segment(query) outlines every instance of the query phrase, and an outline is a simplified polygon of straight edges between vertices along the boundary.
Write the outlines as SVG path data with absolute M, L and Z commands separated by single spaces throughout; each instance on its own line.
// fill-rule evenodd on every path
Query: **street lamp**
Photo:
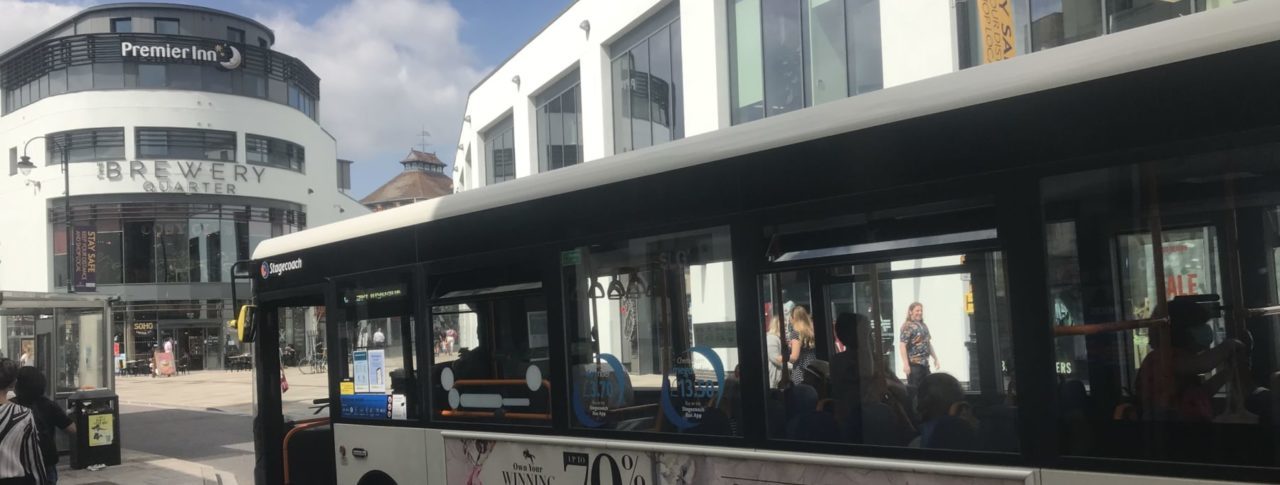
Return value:
M 44 139 L 47 143 L 51 142 L 61 152 L 61 165 L 64 176 L 64 215 L 67 258 L 66 271 L 67 293 L 75 293 L 73 278 L 74 257 L 70 203 L 69 182 L 69 160 L 66 148 L 58 142 L 56 138 L 51 138 L 44 136 L 37 136 L 30 139 L 24 144 L 23 153 L 17 167 L 25 177 L 36 167 L 27 154 L 27 148 L 30 143 L 38 139 Z

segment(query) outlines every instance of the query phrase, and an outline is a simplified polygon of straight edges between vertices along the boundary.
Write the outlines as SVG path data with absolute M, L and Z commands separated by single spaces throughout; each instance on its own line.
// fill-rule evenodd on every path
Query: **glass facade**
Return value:
M 516 179 L 515 162 L 514 133 L 512 119 L 508 117 L 483 133 L 483 138 L 489 159 L 488 164 L 489 180 L 490 184 Z
M 96 242 L 91 255 L 97 263 L 93 274 L 77 275 L 78 280 L 93 281 L 96 285 L 230 282 L 230 266 L 237 260 L 249 259 L 255 246 L 265 239 L 298 231 L 305 227 L 305 215 L 298 209 L 227 206 L 212 204 L 159 204 L 135 202 L 108 204 L 78 204 L 72 203 L 72 226 L 78 238 L 91 236 Z M 65 239 L 65 220 L 59 203 L 50 222 L 53 246 L 53 274 L 56 287 L 66 288 L 67 249 Z
M 583 153 L 581 123 L 581 88 L 577 81 L 578 77 L 576 72 L 570 76 L 572 85 L 565 89 L 550 94 L 550 98 L 539 106 L 536 113 L 538 130 L 539 162 L 540 171 L 553 170 L 583 162 Z
M 70 163 L 106 160 L 118 160 L 124 158 L 124 128 L 97 128 L 59 132 L 46 135 L 46 154 L 45 165 L 60 165 L 65 156 Z
M 1088 0 L 1029 0 L 1025 4 L 1016 3 L 1011 7 L 1016 10 L 1028 7 L 1030 22 L 1030 48 L 1033 52 L 1150 24 L 1198 12 L 1224 7 L 1239 2 L 1235 0 L 1108 0 L 1104 1 Z M 970 19 L 979 19 L 977 0 L 967 0 L 966 17 Z M 981 39 L 976 35 L 978 21 L 968 21 L 962 30 L 968 30 L 970 38 Z
M 883 77 L 880 34 L 879 0 L 729 0 L 731 117 L 734 124 L 745 122 L 883 88 Z
M 258 135 L 246 134 L 246 161 L 251 164 L 262 165 L 301 172 L 305 172 L 305 148 L 300 145 L 283 140 Z
M 242 56 L 242 64 L 235 70 L 225 70 L 215 63 L 156 63 L 151 59 L 121 56 L 120 43 L 125 42 L 147 45 L 169 42 L 215 47 L 209 39 L 148 34 L 90 34 L 47 41 L 7 60 L 0 69 L 3 73 L 3 114 L 8 114 L 49 96 L 81 91 L 111 89 L 170 89 L 204 91 L 254 97 L 292 106 L 313 119 L 318 118 L 319 78 L 297 59 L 261 47 L 237 46 Z M 113 28 L 129 29 L 132 21 L 128 19 L 113 19 Z M 228 29 L 228 36 L 235 36 L 234 29 Z
M 140 159 L 186 159 L 236 162 L 236 132 L 192 129 L 164 128 L 147 128 L 139 127 L 135 129 L 136 143 L 136 156 Z
M 677 4 L 667 7 L 673 11 L 669 15 L 655 14 L 654 18 L 638 27 L 610 49 L 614 55 L 611 64 L 614 142 L 615 153 L 621 153 L 667 142 L 684 137 L 683 101 L 680 89 L 683 84 L 681 60 L 681 38 Z

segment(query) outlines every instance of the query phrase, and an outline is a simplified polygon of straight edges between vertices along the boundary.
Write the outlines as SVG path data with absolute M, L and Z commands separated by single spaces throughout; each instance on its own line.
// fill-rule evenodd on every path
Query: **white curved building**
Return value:
M 230 347 L 222 330 L 231 304 L 230 268 L 264 239 L 368 212 L 346 193 L 350 183 L 349 162 L 338 163 L 334 138 L 319 125 L 320 80 L 302 61 L 271 49 L 275 36 L 267 26 L 238 15 L 202 7 L 154 3 L 123 3 L 90 7 L 0 55 L 0 148 L 8 156 L 8 171 L 0 176 L 0 228 L 0 290 L 64 292 L 70 279 L 74 291 L 115 294 L 113 333 L 120 353 L 130 360 L 172 337 L 179 356 L 190 355 L 190 368 L 220 368 Z M 3 349 L 8 352 L 39 325 L 31 321 L 32 329 L 6 328 Z M 64 159 L 70 174 L 64 182 Z M 22 163 L 25 153 L 34 167 Z M 68 252 L 67 229 L 73 236 Z

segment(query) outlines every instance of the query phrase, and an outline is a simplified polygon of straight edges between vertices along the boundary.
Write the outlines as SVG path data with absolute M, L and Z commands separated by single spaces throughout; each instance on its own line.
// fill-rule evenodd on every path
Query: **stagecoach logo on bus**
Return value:
M 261 184 L 268 169 L 264 167 L 237 164 L 229 162 L 186 161 L 150 160 L 144 161 L 106 161 L 97 163 L 99 180 L 111 182 L 130 181 L 141 181 L 143 192 L 222 194 L 236 195 L 237 183 L 248 184 Z
M 120 43 L 121 57 L 130 57 L 154 59 L 202 61 L 216 63 L 225 70 L 235 70 L 241 65 L 243 58 L 237 47 L 224 43 L 217 44 L 211 48 L 207 48 L 190 45 L 186 46 L 168 44 L 158 45 L 141 45 L 126 41 Z
M 295 260 L 278 263 L 273 263 L 265 261 L 260 265 L 260 277 L 265 280 L 270 276 L 279 276 L 286 272 L 302 269 L 303 265 L 301 258 Z

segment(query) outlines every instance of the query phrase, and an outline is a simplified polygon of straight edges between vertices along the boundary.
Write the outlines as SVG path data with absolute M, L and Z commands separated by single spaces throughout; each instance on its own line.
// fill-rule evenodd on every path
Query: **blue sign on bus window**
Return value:
M 344 395 L 340 397 L 341 407 L 341 416 L 350 418 L 373 419 L 391 419 L 392 409 L 390 396 L 370 394 L 357 394 L 355 395 Z

